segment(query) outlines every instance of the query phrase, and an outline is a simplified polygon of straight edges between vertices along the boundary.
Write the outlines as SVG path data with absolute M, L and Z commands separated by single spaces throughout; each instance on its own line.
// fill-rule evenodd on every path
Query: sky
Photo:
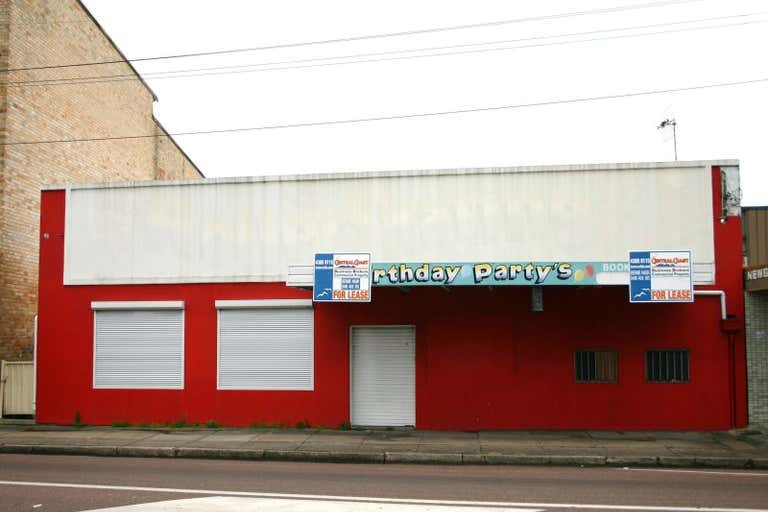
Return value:
M 175 137 L 207 177 L 333 172 L 675 160 L 672 130 L 656 128 L 665 119 L 675 118 L 679 160 L 740 159 L 743 205 L 768 205 L 768 81 L 728 87 L 580 102 L 573 100 L 768 78 L 768 3 L 758 0 L 602 0 L 522 2 L 477 0 L 471 2 L 392 0 L 385 2 L 281 0 L 277 2 L 177 0 L 83 1 L 129 59 L 247 48 L 263 48 L 245 52 L 134 63 L 158 97 L 154 113 L 170 133 L 296 124 L 547 103 L 551 104 L 424 117 Z M 226 70 L 157 74 L 170 71 L 222 67 Z M 414 31 L 418 34 L 358 39 L 364 36 Z M 353 41 L 291 46 L 284 45 L 349 38 Z M 454 30 L 423 31 L 465 25 L 482 25 Z

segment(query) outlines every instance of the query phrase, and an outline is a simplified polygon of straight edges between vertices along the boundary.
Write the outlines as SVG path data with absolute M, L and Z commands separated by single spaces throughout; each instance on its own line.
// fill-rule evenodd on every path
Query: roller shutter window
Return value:
M 93 388 L 116 389 L 184 389 L 184 316 L 183 303 L 178 302 L 148 303 L 94 303 L 94 367 Z
M 228 308 L 225 301 L 217 301 L 218 315 L 218 390 L 314 390 L 314 319 L 310 301 L 287 301 L 283 306 L 281 301 L 230 301 L 247 305 Z M 254 307 L 247 306 L 254 303 Z

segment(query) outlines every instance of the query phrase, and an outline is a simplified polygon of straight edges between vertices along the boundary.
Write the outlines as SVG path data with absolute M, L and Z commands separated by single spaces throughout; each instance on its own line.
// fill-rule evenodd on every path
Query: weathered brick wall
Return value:
M 768 291 L 760 292 L 746 292 L 745 308 L 746 324 L 748 392 L 749 424 L 768 427 Z
M 10 288 L 9 276 L 2 269 L 7 268 L 8 262 L 4 232 L 4 227 L 6 215 L 4 210 L 4 198 L 6 194 L 6 184 L 5 161 L 6 147 L 0 144 L 0 359 L 3 359 L 5 352 L 2 347 L 6 343 L 4 325 L 9 312 L 6 304 L 11 294 L 4 292 Z M 0 1 L 0 68 L 8 69 L 9 35 L 9 7 L 8 2 Z M 0 142 L 6 139 L 6 115 L 8 104 L 6 93 L 6 78 L 0 74 Z
M 156 174 L 155 179 L 161 180 L 172 179 L 194 179 L 200 177 L 199 172 L 188 157 L 172 138 L 168 137 L 168 133 L 160 123 L 156 123 L 156 147 L 155 151 L 156 157 Z
M 153 93 L 139 80 L 113 81 L 96 84 L 16 84 L 12 82 L 72 78 L 97 75 L 133 75 L 131 67 L 126 62 L 105 65 L 7 72 L 0 80 L 10 82 L 1 89 L 0 103 L 5 107 L 0 113 L 5 129 L 0 135 L 6 144 L 2 160 L 0 202 L 0 359 L 27 359 L 31 357 L 33 318 L 37 309 L 38 232 L 40 187 L 45 184 L 158 179 L 192 178 L 201 177 L 182 152 L 170 140 L 144 139 L 18 145 L 13 142 L 155 134 L 158 126 L 153 116 Z M 0 67 L 10 69 L 85 62 L 122 60 L 121 55 L 77 0 L 0 0 L 0 16 L 10 20 L 3 25 L 4 33 L 0 32 Z

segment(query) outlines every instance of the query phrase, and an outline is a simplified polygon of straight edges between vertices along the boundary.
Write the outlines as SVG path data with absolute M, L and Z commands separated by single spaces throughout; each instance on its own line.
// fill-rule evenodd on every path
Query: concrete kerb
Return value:
M 384 452 L 384 458 L 383 462 L 387 464 L 419 464 L 442 465 L 461 465 L 463 461 L 461 453 L 435 453 L 413 452 Z
M 384 453 L 380 452 L 343 452 L 303 451 L 281 450 L 265 450 L 263 460 L 305 462 L 355 463 L 381 464 L 386 462 Z
M 352 452 L 205 448 L 183 447 L 99 446 L 41 445 L 0 444 L 0 454 L 71 455 L 111 457 L 183 458 L 194 459 L 287 461 L 302 462 L 391 464 L 460 465 L 556 466 L 575 467 L 656 467 L 726 469 L 768 469 L 768 458 L 722 457 L 662 457 L 632 456 L 610 457 L 589 455 L 585 456 L 534 455 L 490 453 L 485 454 L 469 453 L 385 452 Z
M 207 448 L 181 447 L 176 449 L 175 457 L 180 458 L 209 459 L 234 460 L 262 460 L 265 456 L 264 450 L 260 449 L 223 449 Z

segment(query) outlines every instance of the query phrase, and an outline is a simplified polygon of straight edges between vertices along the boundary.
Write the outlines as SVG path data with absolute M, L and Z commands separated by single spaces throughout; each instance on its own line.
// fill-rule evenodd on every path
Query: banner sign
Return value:
M 315 253 L 313 299 L 317 302 L 370 302 L 371 298 L 370 287 L 371 259 L 370 253 Z
M 630 302 L 646 303 L 693 302 L 692 260 L 690 250 L 673 251 L 667 250 L 659 251 L 633 251 L 629 252 L 630 294 Z
M 745 269 L 744 273 L 745 279 L 745 289 L 748 291 L 753 291 L 768 290 L 768 266 L 763 266 L 765 267 L 749 268 Z
M 410 263 L 374 263 L 372 267 L 371 280 L 373 286 L 458 286 L 541 285 L 594 285 L 601 284 L 598 280 L 598 274 L 605 272 L 614 273 L 628 272 L 628 264 L 624 262 L 530 262 L 519 262 L 430 263 L 426 262 Z

